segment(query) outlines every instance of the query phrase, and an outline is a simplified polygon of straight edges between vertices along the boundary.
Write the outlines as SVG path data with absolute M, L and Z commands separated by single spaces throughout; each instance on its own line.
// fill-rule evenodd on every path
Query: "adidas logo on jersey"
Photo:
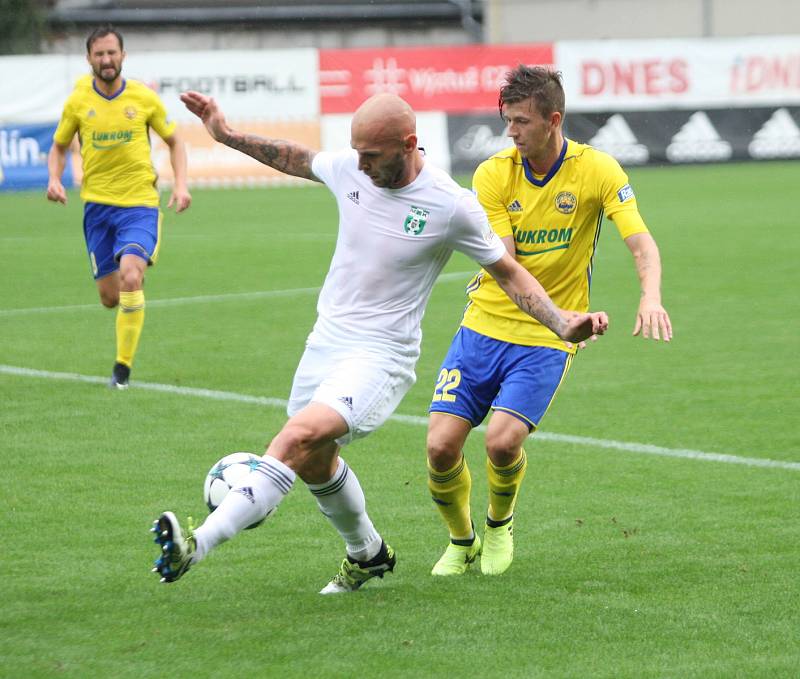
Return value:
M 671 162 L 710 161 L 728 160 L 732 154 L 732 148 L 729 142 L 722 140 L 705 112 L 699 111 L 691 115 L 689 119 L 673 137 L 666 149 L 666 156 Z
M 349 199 L 357 205 L 359 204 L 359 191 L 356 190 L 347 194 L 347 198 Z
M 345 404 L 352 412 L 353 409 L 353 402 L 352 397 L 347 396 L 343 396 L 338 398 L 338 400 Z
M 623 164 L 645 164 L 649 159 L 649 152 L 646 146 L 640 143 L 621 114 L 613 114 L 588 142 L 592 146 L 611 155 Z
M 507 206 L 507 212 L 522 212 L 523 208 L 519 201 L 515 199 L 512 203 Z
M 800 156 L 800 128 L 786 108 L 779 108 L 774 113 L 756 133 L 748 146 L 751 157 L 760 159 L 777 158 L 787 158 Z

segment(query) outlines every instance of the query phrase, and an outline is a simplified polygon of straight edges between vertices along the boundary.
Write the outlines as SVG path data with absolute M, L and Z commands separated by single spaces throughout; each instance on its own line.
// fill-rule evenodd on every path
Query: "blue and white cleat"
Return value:
M 194 529 L 191 518 L 188 519 L 188 528 L 186 532 L 182 530 L 176 517 L 172 512 L 167 511 L 161 514 L 150 530 L 155 533 L 154 542 L 160 546 L 161 553 L 151 571 L 160 574 L 162 583 L 171 583 L 183 576 L 189 569 L 192 564 L 192 558 L 196 548 Z

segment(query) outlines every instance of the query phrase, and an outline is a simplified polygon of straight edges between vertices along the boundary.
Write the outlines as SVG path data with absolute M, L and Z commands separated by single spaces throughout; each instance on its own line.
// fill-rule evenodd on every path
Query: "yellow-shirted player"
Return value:
M 126 388 L 144 320 L 143 280 L 146 267 L 156 262 L 160 241 L 161 216 L 156 174 L 152 164 L 149 130 L 153 129 L 168 145 L 174 177 L 173 189 L 168 205 L 180 212 L 189 207 L 191 200 L 187 187 L 187 165 L 185 148 L 156 93 L 140 82 L 124 79 L 121 74 L 124 53 L 122 35 L 112 26 L 106 25 L 94 30 L 87 39 L 87 59 L 93 73 L 80 79 L 65 104 L 48 158 L 49 182 L 46 196 L 49 200 L 66 203 L 67 197 L 61 179 L 65 167 L 67 150 L 76 132 L 80 141 L 83 175 L 80 195 L 84 203 L 84 233 L 91 266 L 102 304 L 110 309 L 119 305 L 116 320 L 116 356 L 110 383 L 112 388 Z
M 431 405 L 427 445 L 428 449 L 429 490 L 450 532 L 450 544 L 431 572 L 435 575 L 459 575 L 480 555 L 482 573 L 493 575 L 505 572 L 513 560 L 513 510 L 528 463 L 522 443 L 537 428 L 568 371 L 576 348 L 567 345 L 548 329 L 519 310 L 484 269 L 468 285 L 469 302 L 460 327 L 443 362 Z M 603 216 L 611 218 L 633 255 L 642 288 L 633 334 L 671 341 L 672 327 L 660 295 L 661 266 L 658 248 L 640 216 L 633 191 L 619 163 L 607 154 L 563 137 L 564 93 L 559 74 L 544 68 L 520 66 L 509 73 L 500 93 L 500 111 L 514 145 L 483 162 L 474 174 L 473 187 L 493 227 L 508 249 L 538 280 L 558 307 L 584 313 L 588 309 L 593 260 Z M 486 438 L 489 503 L 483 541 L 476 535 L 470 512 L 471 476 L 461 449 L 472 428 L 480 424 L 491 409 Z

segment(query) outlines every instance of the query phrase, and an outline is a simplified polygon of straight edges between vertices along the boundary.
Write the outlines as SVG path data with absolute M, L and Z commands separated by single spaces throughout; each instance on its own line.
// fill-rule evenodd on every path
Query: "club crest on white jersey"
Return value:
M 419 235 L 424 229 L 431 211 L 411 205 L 410 211 L 404 222 L 404 231 L 409 234 L 414 235 Z

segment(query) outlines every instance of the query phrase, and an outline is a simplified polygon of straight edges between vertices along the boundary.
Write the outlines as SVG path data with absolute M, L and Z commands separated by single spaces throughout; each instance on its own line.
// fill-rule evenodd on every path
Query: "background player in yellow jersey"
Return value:
M 522 443 L 537 428 L 568 371 L 576 348 L 566 344 L 540 323 L 516 310 L 487 271 L 483 270 L 468 285 L 469 302 L 460 327 L 443 362 L 431 405 L 427 443 L 430 492 L 449 530 L 451 542 L 431 572 L 435 575 L 459 575 L 481 554 L 481 571 L 493 575 L 503 573 L 513 560 L 513 509 L 528 464 Z M 563 137 L 564 93 L 559 74 L 544 68 L 521 66 L 508 73 L 500 94 L 500 111 L 514 145 L 483 162 L 474 174 L 473 187 L 493 226 L 511 254 L 537 278 L 559 308 L 587 311 L 593 259 L 603 216 L 611 218 L 633 255 L 642 290 L 633 334 L 669 341 L 673 335 L 669 316 L 661 304 L 659 251 L 641 217 L 628 178 L 616 160 L 609 155 Z M 470 512 L 471 475 L 461 450 L 472 428 L 480 423 L 491 409 L 486 438 L 489 502 L 483 541 L 475 534 Z
M 121 71 L 125 55 L 121 33 L 107 25 L 94 30 L 87 39 L 87 60 L 94 74 L 80 79 L 65 104 L 48 159 L 49 180 L 47 194 L 48 200 L 66 203 L 67 196 L 61 181 L 68 147 L 77 132 L 80 141 L 83 170 L 81 197 L 84 202 L 84 233 L 92 269 L 102 304 L 110 309 L 119 305 L 116 320 L 116 358 L 110 383 L 114 388 L 126 388 L 144 320 L 143 282 L 145 269 L 156 262 L 160 242 L 161 218 L 155 171 L 151 162 L 149 128 L 153 129 L 168 145 L 174 177 L 173 189 L 168 205 L 180 212 L 189 207 L 191 200 L 186 183 L 187 165 L 185 147 L 177 135 L 175 123 L 168 120 L 165 108 L 156 93 L 140 82 L 122 78 Z

